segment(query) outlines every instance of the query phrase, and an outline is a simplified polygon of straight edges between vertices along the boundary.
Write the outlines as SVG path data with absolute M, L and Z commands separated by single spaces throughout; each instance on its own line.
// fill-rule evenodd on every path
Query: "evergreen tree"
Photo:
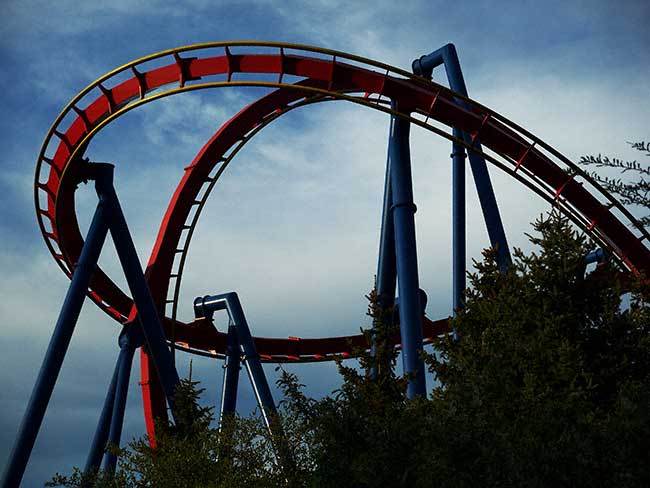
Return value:
M 474 486 L 478 480 L 482 486 L 649 486 L 650 418 L 646 406 L 650 396 L 650 310 L 644 301 L 640 283 L 636 283 L 629 306 L 621 306 L 621 289 L 613 268 L 608 263 L 585 277 L 584 257 L 591 248 L 584 237 L 577 234 L 561 216 L 554 214 L 534 223 L 538 236 L 530 238 L 540 251 L 527 255 L 516 249 L 513 264 L 505 275 L 500 272 L 494 252 L 487 251 L 471 276 L 466 308 L 453 322 L 463 338 L 458 342 L 443 337 L 436 344 L 441 360 L 430 354 L 427 362 L 442 384 L 434 390 L 430 413 L 440 420 L 431 431 L 433 446 L 422 450 L 436 457 L 435 466 L 447 481 L 443 486 Z

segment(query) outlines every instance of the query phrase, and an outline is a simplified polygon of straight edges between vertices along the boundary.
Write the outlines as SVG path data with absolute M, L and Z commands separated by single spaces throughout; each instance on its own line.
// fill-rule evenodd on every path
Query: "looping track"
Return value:
M 187 325 L 176 320 L 178 294 L 184 264 L 193 231 L 208 194 L 237 152 L 256 133 L 273 120 L 296 107 L 327 100 L 344 100 L 397 116 L 477 152 L 475 148 L 440 127 L 455 126 L 481 140 L 483 157 L 559 208 L 612 254 L 624 267 L 635 273 L 650 271 L 650 251 L 643 241 L 650 238 L 630 213 L 571 162 L 538 138 L 486 107 L 408 72 L 363 58 L 329 50 L 278 43 L 236 42 L 195 45 L 166 51 L 129 63 L 92 83 L 70 102 L 53 124 L 43 144 L 36 167 L 35 198 L 38 221 L 47 246 L 61 268 L 70 277 L 83 245 L 75 209 L 74 190 L 82 179 L 83 155 L 94 136 L 110 122 L 127 112 L 156 99 L 188 91 L 229 86 L 253 86 L 276 89 L 243 109 L 217 131 L 186 169 L 165 214 L 146 271 L 153 298 L 160 311 L 171 312 L 164 320 L 168 332 L 179 347 L 209 355 L 221 355 L 225 347 L 225 336 L 199 320 Z M 365 345 L 364 336 L 311 339 L 255 338 L 256 346 L 263 360 L 272 362 L 325 360 L 349 353 L 351 347 Z M 131 299 L 99 268 L 87 294 L 99 307 L 121 324 L 133 319 L 136 313 Z M 433 337 L 447 330 L 446 319 L 432 322 L 424 318 L 425 337 Z M 397 101 L 397 111 L 384 106 L 387 100 Z M 469 108 L 462 108 L 454 99 L 465 99 Z

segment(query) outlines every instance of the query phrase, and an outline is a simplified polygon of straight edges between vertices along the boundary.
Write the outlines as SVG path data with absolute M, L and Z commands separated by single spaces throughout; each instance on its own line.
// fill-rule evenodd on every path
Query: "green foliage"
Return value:
M 185 488 L 278 486 L 282 474 L 276 463 L 268 433 L 261 420 L 255 416 L 245 419 L 235 417 L 224 419 L 221 430 L 211 427 L 213 416 L 212 408 L 201 407 L 197 401 L 204 390 L 197 388 L 197 382 L 182 380 L 178 387 L 175 395 L 177 411 L 175 424 L 159 424 L 156 429 L 157 445 L 155 449 L 151 447 L 146 436 L 133 440 L 126 449 L 116 449 L 119 455 L 118 469 L 114 477 L 101 471 L 90 479 L 77 469 L 68 477 L 57 474 L 47 486 L 62 486 L 70 488 L 80 488 L 90 486 L 97 488 Z
M 437 416 L 449 421 L 447 439 L 455 439 L 453 449 L 441 449 L 438 461 L 450 478 L 458 473 L 466 479 L 448 486 L 470 486 L 472 480 L 481 479 L 484 486 L 510 485 L 531 486 L 640 486 L 650 483 L 647 466 L 650 443 L 650 417 L 643 405 L 650 395 L 650 311 L 637 293 L 628 308 L 621 306 L 621 289 L 613 269 L 606 265 L 585 278 L 583 259 L 589 248 L 585 239 L 572 231 L 567 221 L 554 214 L 535 223 L 539 235 L 530 239 L 540 250 L 528 256 L 516 250 L 513 264 L 506 274 L 499 273 L 493 251 L 486 252 L 484 261 L 476 264 L 476 273 L 471 275 L 466 309 L 454 320 L 462 340 L 440 339 L 436 345 L 440 358 L 429 356 L 428 363 L 442 384 L 433 391 L 432 409 Z
M 596 156 L 590 155 L 581 157 L 579 164 L 590 167 L 615 169 L 622 173 L 633 173 L 639 178 L 635 181 L 624 181 L 620 178 L 610 178 L 594 172 L 589 173 L 591 177 L 599 183 L 608 191 L 620 199 L 624 205 L 639 206 L 645 211 L 650 211 L 650 160 L 644 164 L 635 161 L 624 161 L 618 158 L 612 158 L 600 154 Z M 650 158 L 650 144 L 643 141 L 630 143 L 633 148 L 641 152 L 645 157 Z M 639 222 L 644 226 L 650 226 L 650 214 L 640 217 Z
M 376 295 L 373 291 L 369 297 L 370 303 L 368 313 L 373 319 L 373 335 L 376 353 L 375 357 L 364 351 L 358 351 L 362 371 L 339 363 L 339 371 L 343 379 L 341 388 L 322 400 L 316 401 L 304 395 L 296 376 L 285 372 L 279 382 L 286 396 L 282 404 L 285 415 L 303 439 L 306 464 L 304 486 L 350 486 L 363 487 L 386 486 L 411 486 L 415 460 L 412 442 L 418 431 L 415 412 L 419 407 L 418 402 L 406 402 L 406 381 L 395 374 L 394 368 L 397 355 L 391 341 L 395 329 L 386 318 L 392 314 L 392 310 L 381 310 Z M 377 374 L 375 380 L 369 377 L 370 368 L 376 368 Z
M 295 375 L 283 371 L 279 384 L 285 396 L 272 438 L 259 417 L 224 419 L 221 432 L 211 427 L 212 410 L 199 407 L 196 383 L 185 381 L 177 395 L 180 415 L 175 426 L 159 426 L 158 448 L 152 450 L 145 439 L 135 440 L 121 454 L 118 473 L 112 479 L 100 473 L 96 487 L 328 487 L 333 486 L 376 487 L 567 486 L 650 486 L 650 411 L 650 308 L 643 298 L 648 296 L 647 284 L 633 283 L 624 306 L 621 302 L 622 289 L 612 265 L 606 264 L 585 275 L 584 257 L 591 245 L 558 214 L 536 221 L 531 240 L 538 250 L 529 255 L 515 249 L 513 264 L 505 274 L 500 272 L 494 251 L 488 250 L 471 275 L 465 309 L 452 321 L 461 336 L 458 342 L 447 336 L 437 339 L 433 353 L 425 354 L 425 361 L 438 380 L 429 397 L 411 401 L 406 398 L 406 380 L 395 373 L 397 354 L 390 341 L 393 335 L 392 310 L 382 310 L 374 291 L 369 296 L 376 355 L 359 350 L 360 370 L 338 362 L 343 386 L 320 401 L 307 396 Z M 52 481 L 70 487 L 83 487 L 79 471 L 69 478 L 59 477 Z

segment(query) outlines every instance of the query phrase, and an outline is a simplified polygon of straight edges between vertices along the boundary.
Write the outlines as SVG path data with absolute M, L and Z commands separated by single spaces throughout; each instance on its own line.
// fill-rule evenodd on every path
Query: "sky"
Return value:
M 0 38 L 0 143 L 2 150 L 0 181 L 0 318 L 3 325 L 0 355 L 0 468 L 4 468 L 68 284 L 43 243 L 34 214 L 32 183 L 36 158 L 48 128 L 68 101 L 93 80 L 125 62 L 165 49 L 202 42 L 251 39 L 301 43 L 345 51 L 410 70 L 411 61 L 452 41 L 457 48 L 470 96 L 533 132 L 575 162 L 582 155 L 600 153 L 634 158 L 626 141 L 647 140 L 650 109 L 650 3 L 639 1 L 456 2 L 442 1 L 249 1 L 191 0 L 183 2 L 118 0 L 107 2 L 4 0 Z M 243 149 L 212 193 L 192 242 L 180 299 L 180 318 L 191 319 L 194 296 L 237 290 L 254 335 L 314 337 L 355 333 L 367 324 L 365 295 L 372 288 L 376 265 L 388 128 L 387 115 L 341 102 L 298 109 L 270 124 Z M 164 211 L 184 167 L 222 123 L 263 91 L 230 88 L 180 95 L 144 106 L 111 124 L 96 137 L 86 154 L 96 161 L 112 161 L 117 165 L 115 183 L 142 262 L 146 262 Z M 83 466 L 117 353 L 117 325 L 88 301 L 83 311 L 21 486 L 40 486 L 54 474 Z M 411 143 L 421 286 L 430 297 L 426 315 L 437 319 L 451 313 L 451 228 L 449 143 L 414 127 Z M 529 249 L 525 232 L 548 206 L 497 169 L 490 169 L 510 245 Z M 332 363 L 286 367 L 298 374 L 310 394 L 320 398 L 341 384 Z M 468 175 L 468 268 L 488 242 L 473 184 Z M 194 377 L 205 387 L 204 401 L 218 406 L 223 364 L 198 357 L 193 362 Z M 123 440 L 144 434 L 144 429 L 136 359 L 129 395 Z M 85 229 L 96 201 L 91 186 L 82 187 L 77 192 L 80 221 Z M 99 261 L 117 283 L 124 284 L 110 243 Z M 245 415 L 255 406 L 251 389 L 242 374 L 239 411 Z M 189 357 L 179 355 L 180 374 L 188 374 Z M 435 71 L 434 80 L 446 84 L 443 73 Z M 278 373 L 266 366 L 271 383 Z

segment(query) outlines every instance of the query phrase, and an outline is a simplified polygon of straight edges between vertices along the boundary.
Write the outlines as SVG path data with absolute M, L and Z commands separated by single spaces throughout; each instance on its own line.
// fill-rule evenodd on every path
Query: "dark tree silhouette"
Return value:
M 631 161 L 625 161 L 615 157 L 604 156 L 600 154 L 596 156 L 590 155 L 582 156 L 578 163 L 584 166 L 617 170 L 623 174 L 633 175 L 631 181 L 625 181 L 620 178 L 611 178 L 593 171 L 587 173 L 622 202 L 625 206 L 640 207 L 647 213 L 639 218 L 639 222 L 646 227 L 650 226 L 650 145 L 645 141 L 628 143 L 642 154 L 647 160 L 641 163 L 635 160 Z

